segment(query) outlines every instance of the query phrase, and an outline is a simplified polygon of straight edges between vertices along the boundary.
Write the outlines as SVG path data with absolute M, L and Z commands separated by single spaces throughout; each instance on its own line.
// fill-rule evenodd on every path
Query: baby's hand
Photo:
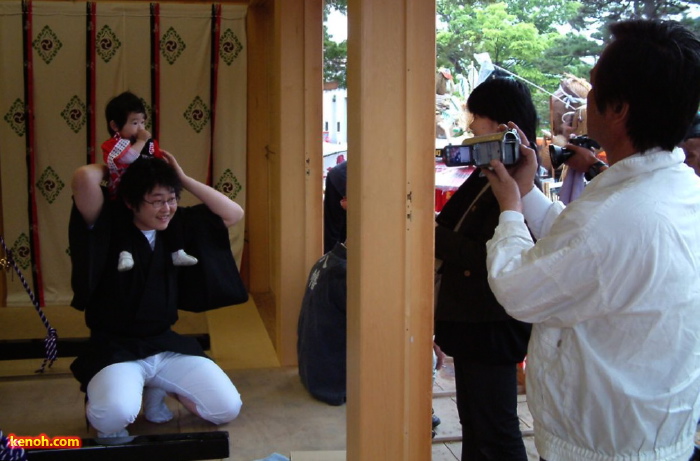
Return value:
M 142 141 L 147 141 L 152 138 L 151 133 L 148 131 L 144 129 L 140 129 L 137 133 L 137 140 Z

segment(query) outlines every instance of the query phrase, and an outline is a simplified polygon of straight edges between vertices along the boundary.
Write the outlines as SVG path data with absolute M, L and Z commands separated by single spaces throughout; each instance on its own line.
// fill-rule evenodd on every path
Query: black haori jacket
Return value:
M 122 204 L 106 199 L 97 223 L 89 229 L 78 210 L 73 205 L 69 226 L 69 238 L 72 266 L 71 282 L 74 294 L 71 306 L 85 312 L 86 325 L 90 328 L 90 345 L 70 366 L 83 391 L 92 377 L 103 368 L 114 363 L 136 360 L 167 351 L 191 355 L 206 356 L 196 339 L 177 334 L 170 328 L 178 319 L 177 309 L 200 311 L 246 302 L 247 296 L 231 252 L 227 229 L 220 217 L 212 212 L 204 205 L 178 208 L 177 213 L 182 221 L 186 251 L 199 259 L 198 264 L 190 267 L 175 267 L 159 231 L 153 251 L 144 235 L 129 221 L 122 223 L 125 217 Z M 134 268 L 126 272 L 117 272 L 118 253 L 125 248 L 131 248 L 135 263 Z

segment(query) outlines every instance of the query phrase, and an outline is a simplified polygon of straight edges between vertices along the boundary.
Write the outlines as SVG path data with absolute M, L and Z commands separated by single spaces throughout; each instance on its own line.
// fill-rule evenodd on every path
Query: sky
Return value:
M 328 32 L 333 40 L 339 43 L 347 39 L 347 17 L 341 13 L 336 10 L 332 10 L 328 17 L 326 24 Z

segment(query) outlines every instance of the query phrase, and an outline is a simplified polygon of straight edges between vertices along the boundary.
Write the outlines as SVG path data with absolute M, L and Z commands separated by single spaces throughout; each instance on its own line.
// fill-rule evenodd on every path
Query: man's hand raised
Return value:
M 519 135 L 520 141 L 520 159 L 516 164 L 508 169 L 508 172 L 517 183 L 521 198 L 534 188 L 534 179 L 538 168 L 538 164 L 535 151 L 530 146 L 530 142 L 523 131 L 513 122 L 510 122 L 506 125 L 501 125 L 501 129 L 515 129 Z
M 482 170 L 484 174 L 488 179 L 490 183 L 493 192 L 498 201 L 501 211 L 511 210 L 523 213 L 522 212 L 521 194 L 517 182 L 508 172 L 502 162 L 495 160 L 491 160 L 491 169 L 483 168 Z
M 530 147 L 530 143 L 523 131 L 514 122 L 510 122 L 506 125 L 501 125 L 499 129 L 516 129 L 520 138 L 520 158 L 516 164 L 507 170 L 503 163 L 497 160 L 491 161 L 490 168 L 482 168 L 483 172 L 490 182 L 493 192 L 499 203 L 501 211 L 512 210 L 522 212 L 521 197 L 530 192 L 534 186 L 534 180 L 538 165 L 535 151 Z

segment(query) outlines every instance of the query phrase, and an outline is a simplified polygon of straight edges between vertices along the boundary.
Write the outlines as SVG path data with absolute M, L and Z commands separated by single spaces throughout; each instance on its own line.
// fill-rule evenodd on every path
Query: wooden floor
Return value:
M 229 432 L 231 461 L 251 461 L 263 459 L 275 453 L 288 457 L 293 461 L 331 461 L 344 459 L 346 444 L 346 406 L 334 407 L 312 399 L 302 386 L 295 367 L 279 367 L 270 338 L 274 322 L 269 321 L 269 300 L 256 297 L 255 302 L 262 301 L 262 309 L 256 307 L 255 303 L 216 311 L 203 322 L 200 314 L 183 316 L 181 330 L 198 334 L 204 328 L 210 333 L 212 345 L 211 356 L 222 366 L 242 395 L 243 407 L 240 416 L 229 424 L 216 427 L 190 414 L 174 400 L 168 399 L 168 405 L 177 417 L 165 424 L 153 424 L 140 417 L 128 429 L 132 435 L 197 432 L 222 430 Z M 94 437 L 94 430 L 86 428 L 82 394 L 68 368 L 73 358 L 63 357 L 47 373 L 38 376 L 32 372 L 41 365 L 41 360 L 0 361 L 0 398 L 3 403 L 0 412 L 0 428 L 5 434 Z M 455 461 L 461 458 L 461 432 L 454 400 L 454 371 L 450 359 L 438 374 L 434 386 L 433 408 L 442 422 L 433 441 L 432 461 Z M 538 460 L 532 437 L 532 424 L 525 397 L 521 395 L 519 409 L 524 437 L 530 461 Z M 0 339 L 21 336 L 3 317 L 0 308 Z M 82 327 L 74 326 L 64 328 L 56 326 L 59 333 L 74 328 L 79 336 Z M 33 313 L 21 322 L 33 324 Z M 66 316 L 73 322 L 77 322 L 72 312 L 67 311 Z M 40 328 L 36 332 L 41 335 L 41 323 L 36 320 Z

